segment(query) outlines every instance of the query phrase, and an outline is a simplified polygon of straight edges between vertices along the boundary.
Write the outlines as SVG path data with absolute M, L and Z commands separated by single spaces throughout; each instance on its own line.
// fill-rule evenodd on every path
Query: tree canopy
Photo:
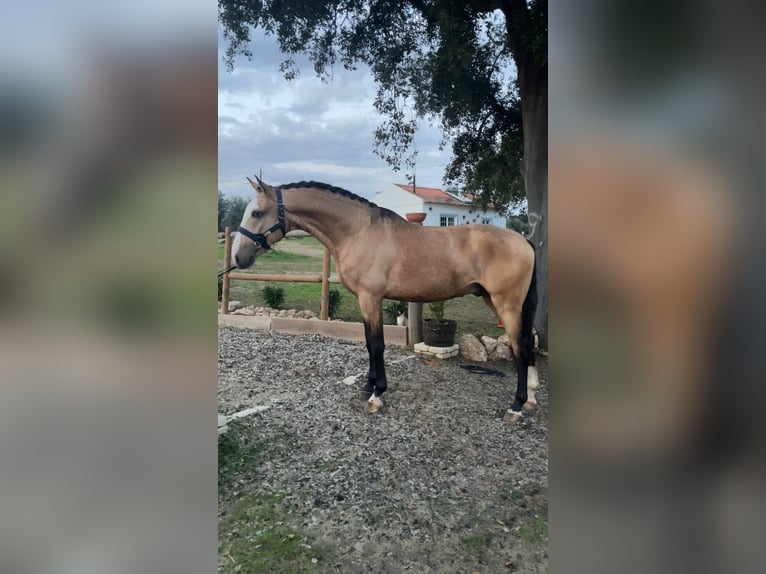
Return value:
M 446 171 L 446 183 L 456 184 L 482 201 L 500 206 L 517 203 L 525 196 L 521 167 L 523 151 L 520 102 L 513 59 L 514 45 L 525 42 L 534 58 L 547 63 L 547 2 L 530 2 L 525 26 L 518 25 L 520 38 L 511 38 L 501 8 L 514 2 L 439 0 L 392 0 L 373 2 L 366 0 L 219 0 L 219 17 L 228 46 L 227 61 L 231 67 L 237 53 L 253 57 L 248 47 L 253 26 L 275 36 L 286 58 L 280 68 L 288 80 L 298 73 L 293 55 L 306 53 L 320 77 L 327 78 L 336 64 L 352 69 L 361 62 L 369 67 L 377 83 L 375 108 L 388 119 L 375 132 L 375 151 L 395 169 L 412 166 L 415 151 L 412 146 L 418 119 L 424 117 L 441 125 L 445 143 L 451 142 L 453 155 Z
M 452 144 L 452 157 L 445 174 L 445 183 L 457 185 L 484 205 L 491 203 L 501 208 L 518 204 L 527 196 L 529 214 L 536 222 L 530 239 L 537 251 L 538 312 L 535 323 L 544 348 L 547 343 L 547 0 L 219 0 L 219 20 L 228 44 L 227 63 L 232 66 L 237 55 L 254 56 L 249 49 L 250 33 L 255 27 L 276 38 L 285 57 L 280 68 L 287 80 L 298 74 L 294 55 L 307 54 L 317 75 L 327 79 L 337 64 L 353 70 L 360 63 L 369 67 L 377 85 L 375 107 L 386 119 L 375 132 L 375 151 L 396 170 L 414 165 L 413 140 L 420 117 L 439 123 L 444 136 L 443 145 Z

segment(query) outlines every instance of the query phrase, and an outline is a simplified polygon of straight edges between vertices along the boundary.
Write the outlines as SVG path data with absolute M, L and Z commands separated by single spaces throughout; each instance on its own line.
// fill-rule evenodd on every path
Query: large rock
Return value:
M 498 342 L 492 352 L 489 353 L 489 360 L 493 361 L 500 360 L 512 361 L 512 353 L 510 348 L 506 345 L 502 343 Z
M 231 312 L 242 308 L 245 306 L 239 301 L 233 300 L 228 302 L 228 308 L 229 312 Z
M 466 359 L 478 362 L 483 362 L 487 361 L 488 355 L 486 349 L 479 339 L 473 335 L 467 334 L 462 337 L 458 342 L 460 354 Z
M 498 342 L 497 340 L 491 337 L 487 336 L 481 336 L 481 342 L 485 347 L 487 351 L 488 356 L 491 355 L 497 346 Z
M 510 341 L 509 337 L 507 333 L 501 335 L 497 340 L 499 344 L 502 344 L 509 347 L 510 345 Z

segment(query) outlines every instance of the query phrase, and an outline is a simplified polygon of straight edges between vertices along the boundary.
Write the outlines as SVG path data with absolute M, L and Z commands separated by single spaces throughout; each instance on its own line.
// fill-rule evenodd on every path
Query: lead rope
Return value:
M 228 268 L 220 271 L 218 273 L 218 278 L 220 278 L 224 275 L 230 272 L 235 269 L 236 269 L 237 265 L 233 265 Z

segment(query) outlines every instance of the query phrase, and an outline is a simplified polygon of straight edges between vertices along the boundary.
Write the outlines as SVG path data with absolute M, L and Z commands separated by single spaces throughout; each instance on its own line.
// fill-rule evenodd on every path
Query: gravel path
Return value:
M 280 492 L 279 519 L 327 551 L 314 567 L 321 572 L 543 572 L 547 571 L 547 364 L 540 360 L 539 408 L 516 426 L 506 425 L 499 417 L 511 403 L 516 375 L 510 363 L 485 365 L 509 373 L 503 378 L 471 374 L 460 368 L 456 358 L 444 363 L 425 361 L 406 349 L 386 348 L 386 361 L 389 384 L 381 414 L 365 414 L 359 394 L 363 379 L 350 387 L 341 380 L 367 371 L 367 355 L 364 345 L 311 336 L 293 336 L 223 327 L 219 328 L 219 412 L 229 414 L 258 405 L 269 405 L 269 409 L 241 422 L 252 439 L 268 445 L 266 458 L 220 491 L 220 518 L 225 519 L 237 502 L 250 492 Z M 222 545 L 230 535 L 224 528 L 220 535 Z

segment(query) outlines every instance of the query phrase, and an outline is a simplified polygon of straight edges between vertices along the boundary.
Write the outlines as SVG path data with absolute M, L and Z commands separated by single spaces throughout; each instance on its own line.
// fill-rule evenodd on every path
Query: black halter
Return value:
M 261 234 L 257 234 L 250 231 L 242 226 L 237 227 L 237 231 L 249 238 L 254 242 L 257 248 L 261 248 L 268 251 L 272 249 L 267 239 L 271 234 L 278 230 L 282 231 L 282 239 L 286 234 L 286 229 L 284 211 L 284 206 L 280 187 L 275 187 L 274 190 L 276 195 L 278 207 L 278 222 Z

